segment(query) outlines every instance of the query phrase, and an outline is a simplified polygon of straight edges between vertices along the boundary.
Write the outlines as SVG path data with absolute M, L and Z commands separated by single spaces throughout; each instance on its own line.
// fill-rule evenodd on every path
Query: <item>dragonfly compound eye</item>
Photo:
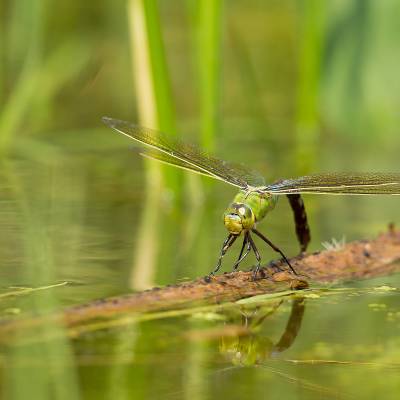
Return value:
M 255 220 L 254 213 L 248 205 L 241 203 L 233 203 L 229 207 L 224 214 L 224 223 L 228 231 L 233 234 L 240 234 L 244 230 L 250 229 L 254 226 Z

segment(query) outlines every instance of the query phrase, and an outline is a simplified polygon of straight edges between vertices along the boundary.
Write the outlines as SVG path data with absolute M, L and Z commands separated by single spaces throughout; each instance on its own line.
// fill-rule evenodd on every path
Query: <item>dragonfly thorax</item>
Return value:
M 263 219 L 267 213 L 275 207 L 278 197 L 267 193 L 262 194 L 254 191 L 252 192 L 240 191 L 235 197 L 233 201 L 224 213 L 224 223 L 227 229 L 230 233 L 238 235 L 242 232 L 254 228 L 255 224 Z
M 246 204 L 242 203 L 237 203 L 233 202 L 227 209 L 224 214 L 224 224 L 227 229 L 231 234 L 240 235 L 244 231 L 248 230 L 254 227 L 256 221 L 255 216 L 250 206 Z

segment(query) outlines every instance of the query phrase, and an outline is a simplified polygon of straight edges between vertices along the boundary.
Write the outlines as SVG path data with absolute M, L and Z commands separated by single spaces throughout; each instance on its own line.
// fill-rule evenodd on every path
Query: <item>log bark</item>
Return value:
M 252 279 L 252 272 L 237 272 L 227 273 L 207 279 L 201 278 L 192 281 L 106 299 L 101 299 L 82 305 L 70 307 L 58 313 L 41 317 L 3 322 L 0 327 L 0 339 L 17 329 L 32 328 L 46 321 L 60 322 L 72 329 L 86 323 L 124 313 L 135 313 L 152 312 L 182 308 L 203 304 L 213 304 L 230 301 L 234 301 L 259 294 L 274 293 L 290 290 L 299 290 L 317 285 L 341 283 L 387 275 L 400 271 L 400 244 L 400 231 L 390 228 L 388 232 L 382 234 L 372 240 L 360 240 L 349 243 L 340 248 L 302 255 L 289 260 L 299 275 L 295 275 L 287 271 L 274 272 L 278 267 L 286 268 L 281 262 L 263 268 L 257 281 Z

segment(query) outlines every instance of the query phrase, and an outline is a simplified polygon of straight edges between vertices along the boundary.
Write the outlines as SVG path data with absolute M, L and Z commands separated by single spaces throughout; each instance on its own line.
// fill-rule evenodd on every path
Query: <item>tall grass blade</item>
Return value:
M 298 166 L 297 170 L 299 174 L 304 174 L 308 173 L 314 169 L 319 137 L 319 104 L 320 86 L 325 25 L 325 7 L 324 3 L 317 0 L 307 0 L 302 3 L 303 10 L 303 16 L 301 22 L 299 62 L 299 70 L 297 96 L 296 134 L 297 150 L 297 155 L 296 159 Z
M 218 0 L 202 0 L 197 3 L 197 19 L 198 23 L 197 38 L 197 50 L 199 82 L 200 103 L 201 113 L 201 140 L 202 146 L 208 150 L 214 150 L 215 144 L 215 136 L 219 126 L 218 121 L 219 109 L 218 105 L 219 99 L 221 58 L 221 23 L 222 1 Z
M 138 111 L 140 123 L 145 126 L 154 127 L 171 134 L 175 133 L 175 117 L 172 99 L 161 34 L 159 17 L 157 7 L 157 2 L 153 0 L 129 0 L 128 7 L 133 74 L 136 87 L 136 96 L 138 104 Z M 145 208 L 142 215 L 142 219 L 138 228 L 139 235 L 136 245 L 135 260 L 130 283 L 131 287 L 138 290 L 151 287 L 154 283 L 156 260 L 159 245 L 157 237 L 158 229 L 158 221 L 160 216 L 162 179 L 160 166 L 151 162 L 146 162 L 147 167 Z M 179 179 L 180 175 L 179 171 L 168 169 L 165 173 L 168 189 L 179 197 L 180 189 Z

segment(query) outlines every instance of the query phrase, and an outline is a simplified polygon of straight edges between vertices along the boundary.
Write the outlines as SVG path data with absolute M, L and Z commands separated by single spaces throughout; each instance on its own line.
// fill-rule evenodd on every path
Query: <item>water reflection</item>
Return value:
M 247 366 L 261 363 L 270 358 L 275 356 L 289 348 L 294 342 L 300 330 L 303 318 L 305 307 L 305 298 L 294 298 L 292 302 L 290 315 L 284 331 L 278 341 L 275 342 L 261 331 L 261 327 L 266 319 L 275 313 L 282 304 L 283 300 L 277 303 L 273 308 L 266 312 L 260 308 L 248 312 L 242 311 L 240 316 L 241 324 L 245 329 L 237 336 L 222 336 L 220 347 L 220 352 L 224 355 L 235 365 L 242 365 Z M 230 323 L 238 323 L 237 319 L 233 318 Z

